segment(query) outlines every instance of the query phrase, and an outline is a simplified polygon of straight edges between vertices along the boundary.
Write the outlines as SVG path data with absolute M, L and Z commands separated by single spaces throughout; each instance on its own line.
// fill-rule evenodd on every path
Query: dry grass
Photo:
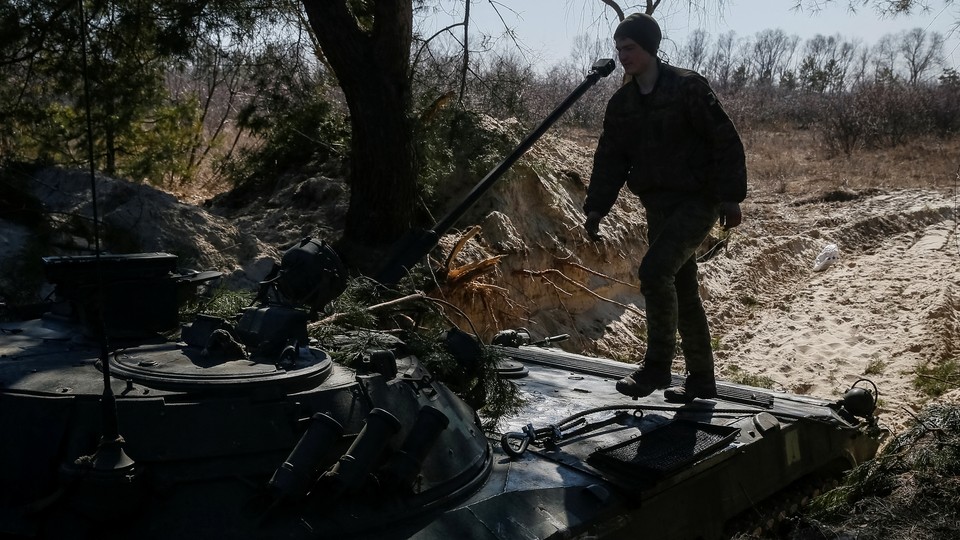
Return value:
M 789 129 L 785 130 L 744 130 L 742 135 L 747 153 L 747 164 L 752 190 L 768 194 L 803 195 L 840 189 L 883 188 L 921 188 L 953 189 L 960 165 L 960 136 L 945 140 L 932 137 L 911 140 L 901 147 L 878 149 L 861 149 L 849 156 L 831 152 L 822 142 L 818 131 L 809 129 Z M 231 187 L 227 181 L 206 169 L 195 184 L 169 189 L 184 202 L 199 203 Z M 591 150 L 597 145 L 598 132 L 582 128 L 562 127 L 557 129 L 558 136 Z
M 912 140 L 900 147 L 880 149 L 862 149 L 849 156 L 833 154 L 819 142 L 817 132 L 810 130 L 756 131 L 745 134 L 744 143 L 747 150 L 747 163 L 752 189 L 788 195 L 802 195 L 839 189 L 879 188 L 884 189 L 916 188 L 953 189 L 960 164 L 960 136 L 947 140 L 930 137 Z
M 911 188 L 954 189 L 960 164 L 960 136 L 944 139 L 928 136 L 910 140 L 900 147 L 873 149 L 860 148 L 849 156 L 831 151 L 822 141 L 822 136 L 817 129 L 740 129 L 746 151 L 750 189 L 759 193 L 801 196 L 841 189 L 857 190 L 866 188 L 893 189 Z M 595 131 L 581 128 L 562 128 L 560 132 L 561 136 L 591 150 L 596 146 L 598 135 Z

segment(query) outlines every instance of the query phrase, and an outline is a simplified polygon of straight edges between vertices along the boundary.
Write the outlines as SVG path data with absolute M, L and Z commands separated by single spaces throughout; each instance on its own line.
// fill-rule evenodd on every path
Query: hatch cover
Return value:
M 287 392 L 295 392 L 315 387 L 324 381 L 332 371 L 332 362 L 328 354 L 321 350 L 312 348 L 300 354 L 292 366 L 285 369 L 271 363 L 243 359 L 215 362 L 203 356 L 200 349 L 170 344 L 159 344 L 142 346 L 121 350 L 112 355 L 110 361 L 113 376 L 133 381 L 150 387 L 176 391 L 208 391 L 278 387 Z

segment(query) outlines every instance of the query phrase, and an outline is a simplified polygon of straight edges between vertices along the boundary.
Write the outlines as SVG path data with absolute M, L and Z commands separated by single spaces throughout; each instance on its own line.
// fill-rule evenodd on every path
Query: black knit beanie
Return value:
M 618 26 L 614 34 L 614 39 L 630 38 L 653 56 L 657 56 L 656 55 L 662 36 L 660 28 L 655 19 L 649 15 L 642 13 L 634 13 L 624 19 Z

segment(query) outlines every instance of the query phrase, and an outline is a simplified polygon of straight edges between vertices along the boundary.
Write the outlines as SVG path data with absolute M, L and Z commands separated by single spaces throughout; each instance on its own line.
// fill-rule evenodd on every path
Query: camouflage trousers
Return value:
M 708 322 L 699 293 L 696 257 L 696 250 L 706 237 L 719 217 L 719 204 L 700 199 L 693 199 L 671 204 L 646 207 L 649 247 L 639 267 L 640 290 L 645 299 L 647 322 L 647 351 L 644 360 L 646 364 L 670 364 L 676 352 L 678 331 L 680 336 L 680 345 L 689 373 L 713 373 L 714 364 Z

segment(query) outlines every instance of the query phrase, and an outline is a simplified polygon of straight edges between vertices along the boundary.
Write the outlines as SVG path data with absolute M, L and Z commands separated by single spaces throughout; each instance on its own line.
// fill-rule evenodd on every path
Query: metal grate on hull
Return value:
M 609 468 L 617 473 L 654 479 L 662 477 L 689 465 L 726 446 L 738 435 L 740 428 L 683 420 L 675 420 L 638 437 L 613 445 L 599 449 L 588 457 L 589 462 L 600 469 Z

